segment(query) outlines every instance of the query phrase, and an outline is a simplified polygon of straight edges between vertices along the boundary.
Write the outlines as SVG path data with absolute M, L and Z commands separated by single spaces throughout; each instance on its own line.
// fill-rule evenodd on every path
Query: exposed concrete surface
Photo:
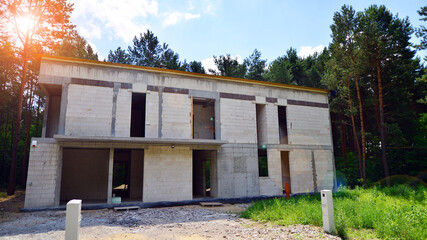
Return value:
M 315 227 L 302 225 L 284 226 L 257 223 L 250 220 L 239 218 L 237 214 L 247 208 L 249 204 L 227 205 L 220 207 L 205 208 L 200 206 L 191 206 L 156 209 L 141 209 L 137 211 L 121 212 L 115 212 L 111 210 L 82 211 L 81 232 L 81 239 L 338 239 L 340 238 L 326 234 L 320 227 Z M 0 223 L 0 239 L 64 239 L 65 219 L 65 211 L 45 212 L 15 214 L 8 221 Z

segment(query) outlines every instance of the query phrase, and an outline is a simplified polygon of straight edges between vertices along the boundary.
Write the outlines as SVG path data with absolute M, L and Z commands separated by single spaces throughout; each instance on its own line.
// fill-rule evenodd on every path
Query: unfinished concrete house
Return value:
M 41 61 L 39 85 L 47 97 L 42 138 L 32 138 L 25 203 L 25 208 L 59 206 L 72 199 L 83 199 L 83 204 L 94 203 L 111 203 L 113 194 L 121 197 L 122 202 L 146 202 L 190 200 L 200 198 L 233 198 L 283 194 L 284 185 L 288 182 L 292 193 L 310 192 L 333 188 L 335 175 L 327 90 L 162 69 L 50 56 L 44 56 Z

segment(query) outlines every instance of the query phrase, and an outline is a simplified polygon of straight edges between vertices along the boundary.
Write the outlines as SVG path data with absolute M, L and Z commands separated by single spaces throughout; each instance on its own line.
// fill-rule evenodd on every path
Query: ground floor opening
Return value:
M 216 150 L 193 150 L 193 165 L 192 163 L 193 169 L 193 199 L 200 198 L 208 197 L 212 197 L 216 196 L 217 185 L 216 182 Z
M 289 151 L 281 151 L 281 163 L 282 181 L 282 185 L 283 193 L 286 193 L 286 184 L 288 184 L 289 191 L 291 194 L 291 179 L 290 174 L 289 155 Z

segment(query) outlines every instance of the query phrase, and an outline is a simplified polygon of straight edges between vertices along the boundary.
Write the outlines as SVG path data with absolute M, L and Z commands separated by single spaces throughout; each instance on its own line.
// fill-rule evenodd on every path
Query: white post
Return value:
M 112 189 L 113 175 L 114 157 L 114 148 L 110 148 L 109 160 L 108 175 L 108 181 L 107 188 L 108 186 L 107 193 L 107 204 L 112 204 Z
M 66 206 L 66 219 L 65 236 L 65 240 L 79 240 L 80 238 L 80 230 L 81 212 L 81 208 L 82 200 L 72 199 L 74 200 L 69 201 Z
M 331 190 L 321 190 L 321 199 L 322 207 L 323 223 L 323 227 L 326 232 L 331 233 L 335 232 L 334 213 L 333 205 L 332 192 Z

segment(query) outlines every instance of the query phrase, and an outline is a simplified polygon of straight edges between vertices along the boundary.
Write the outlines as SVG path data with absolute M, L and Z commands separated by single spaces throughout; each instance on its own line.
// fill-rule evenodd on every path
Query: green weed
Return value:
M 335 223 L 337 234 L 343 238 L 353 238 L 362 239 L 379 238 L 388 239 L 392 238 L 405 239 L 427 239 L 427 196 L 427 188 L 422 186 L 414 187 L 410 187 L 403 185 L 399 185 L 388 188 L 383 188 L 375 187 L 368 189 L 359 188 L 351 189 L 343 188 L 334 194 L 334 205 Z M 287 225 L 294 224 L 308 224 L 318 226 L 322 226 L 322 222 L 320 194 L 310 195 L 299 196 L 288 199 L 279 198 L 266 200 L 256 202 L 240 216 L 252 219 L 256 221 L 270 221 L 279 224 Z

